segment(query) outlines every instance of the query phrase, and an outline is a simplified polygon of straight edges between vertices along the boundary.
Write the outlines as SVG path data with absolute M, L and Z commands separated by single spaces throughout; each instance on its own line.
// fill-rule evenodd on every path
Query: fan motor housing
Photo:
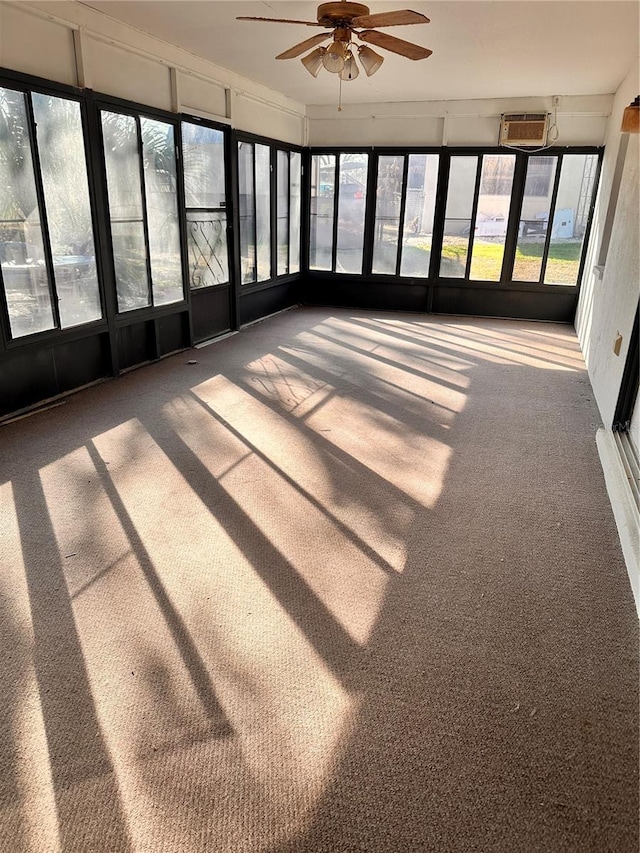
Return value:
M 369 15 L 370 9 L 366 5 L 352 2 L 344 2 L 344 0 L 339 0 L 339 2 L 330 2 L 319 5 L 317 12 L 317 19 L 319 24 L 332 27 L 349 26 L 352 20 L 359 17 Z

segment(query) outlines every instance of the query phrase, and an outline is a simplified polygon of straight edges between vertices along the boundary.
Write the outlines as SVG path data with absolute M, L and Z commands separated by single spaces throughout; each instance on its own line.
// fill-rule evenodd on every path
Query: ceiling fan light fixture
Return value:
M 330 72 L 338 74 L 344 70 L 346 56 L 348 51 L 343 43 L 339 41 L 334 41 L 326 50 L 322 61 L 325 69 Z
M 306 69 L 313 77 L 317 77 L 320 71 L 323 67 L 323 59 L 327 49 L 323 47 L 318 47 L 300 60 Z
M 359 68 L 352 53 L 349 50 L 343 70 L 339 74 L 341 80 L 348 81 L 355 79 L 359 73 Z
M 358 55 L 367 76 L 371 76 L 380 68 L 384 61 L 384 58 L 369 47 L 365 45 L 361 45 L 358 49 Z

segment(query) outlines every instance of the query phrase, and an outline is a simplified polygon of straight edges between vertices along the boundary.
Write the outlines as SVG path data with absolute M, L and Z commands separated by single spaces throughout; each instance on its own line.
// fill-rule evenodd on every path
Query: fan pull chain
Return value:
M 337 111 L 342 111 L 342 82 L 343 82 L 341 77 L 339 77 L 339 100 L 338 104 Z

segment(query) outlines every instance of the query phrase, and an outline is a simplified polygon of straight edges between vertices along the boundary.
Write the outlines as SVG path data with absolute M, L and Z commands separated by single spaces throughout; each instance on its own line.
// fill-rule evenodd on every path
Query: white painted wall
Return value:
M 598 275 L 593 268 L 600 260 L 601 243 L 607 229 L 607 215 L 622 136 L 620 129 L 623 109 L 638 95 L 638 66 L 632 68 L 616 94 L 606 136 L 606 148 L 595 219 L 586 262 L 576 321 L 576 329 L 586 361 L 596 400 L 605 427 L 611 428 L 627 352 L 634 316 L 640 293 L 639 242 L 639 136 L 630 134 L 622 167 L 620 188 L 614 213 L 610 213 L 611 234 L 604 268 Z M 619 333 L 624 337 L 619 356 L 613 352 L 614 340 Z
M 357 145 L 404 145 L 441 146 L 496 145 L 498 141 L 500 118 L 503 113 L 540 112 L 554 112 L 553 97 L 452 101 L 408 102 L 346 105 L 338 112 L 337 105 L 307 106 L 310 146 Z M 558 145 L 602 145 L 613 101 L 613 95 L 561 96 L 557 107 Z
M 115 20 L 93 9 L 68 0 L 37 0 L 17 3 L 0 0 L 0 66 L 55 81 L 94 89 L 98 92 L 169 110 L 189 112 L 214 119 L 219 118 L 239 129 L 295 144 L 303 144 L 305 132 L 305 106 L 292 99 Z

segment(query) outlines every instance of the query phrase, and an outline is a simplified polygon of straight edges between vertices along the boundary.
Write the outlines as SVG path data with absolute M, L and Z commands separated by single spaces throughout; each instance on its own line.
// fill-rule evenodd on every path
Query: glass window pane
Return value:
M 177 184 L 174 127 L 167 123 L 143 117 L 140 122 L 142 137 L 146 206 L 154 305 L 174 303 L 184 298 L 177 196 Z
M 524 194 L 520 216 L 518 238 L 512 280 L 519 281 L 539 282 L 550 211 L 551 202 L 558 159 L 556 156 L 532 156 L 528 160 Z
M 551 228 L 551 236 L 544 280 L 544 284 L 577 285 L 578 275 L 582 250 L 597 173 L 598 158 L 597 154 L 568 154 L 563 156 L 558 190 Z
M 104 144 L 108 197 L 112 236 L 118 310 L 123 312 L 150 305 L 150 296 L 144 233 L 137 130 L 135 119 L 131 116 L 102 111 L 101 116 Z
M 226 213 L 222 211 L 191 211 L 186 211 L 189 276 L 190 288 L 202 288 L 229 282 L 226 222 Z
M 182 128 L 184 173 L 186 206 L 189 283 L 190 288 L 203 288 L 229 282 L 225 182 L 224 145 L 224 135 L 222 131 L 183 121 Z
M 254 157 L 254 145 L 247 142 L 238 142 L 239 201 L 241 276 L 241 284 L 256 282 L 255 230 Z
M 341 153 L 339 162 L 338 217 L 336 263 L 335 272 L 361 273 L 363 260 L 364 225 L 367 191 L 368 153 Z
M 287 151 L 277 150 L 277 275 L 287 274 L 289 270 L 289 157 Z
M 335 181 L 335 173 L 336 157 L 332 153 L 323 155 L 313 155 L 312 160 L 310 217 L 309 269 L 326 270 L 331 270 L 332 264 Z
M 14 338 L 54 328 L 54 323 L 45 258 L 28 127 L 25 97 L 22 93 L 0 87 L 0 262 L 8 310 L 11 333 Z
M 186 208 L 222 209 L 226 207 L 224 145 L 224 132 L 204 126 L 182 122 L 183 158 Z
M 50 240 L 53 258 L 55 285 L 62 329 L 102 318 L 98 284 L 85 152 L 80 106 L 77 102 L 51 96 L 34 93 L 32 97 L 35 117 Z
M 374 232 L 374 245 L 372 267 L 372 273 L 395 275 L 398 252 L 398 241 L 400 226 L 400 213 L 403 188 L 404 156 L 384 156 L 379 156 L 378 167 Z
M 289 263 L 289 273 L 299 272 L 300 268 L 301 211 L 301 154 L 293 151 L 290 155 L 290 198 Z
M 411 154 L 409 158 L 406 195 L 406 202 L 403 233 L 401 267 L 400 272 L 401 276 L 428 277 L 429 271 L 439 165 L 439 154 Z
M 444 227 L 440 271 L 442 277 L 464 278 L 465 274 L 471 226 L 471 220 L 478 162 L 477 156 L 455 156 L 451 158 Z
M 474 238 L 470 276 L 471 280 L 499 281 L 501 276 L 515 165 L 515 154 L 491 154 L 483 157 L 480 191 L 474 227 Z
M 271 212 L 270 189 L 270 150 L 268 146 L 257 144 L 255 148 L 256 186 L 256 231 L 257 253 L 257 281 L 268 280 L 271 276 Z

